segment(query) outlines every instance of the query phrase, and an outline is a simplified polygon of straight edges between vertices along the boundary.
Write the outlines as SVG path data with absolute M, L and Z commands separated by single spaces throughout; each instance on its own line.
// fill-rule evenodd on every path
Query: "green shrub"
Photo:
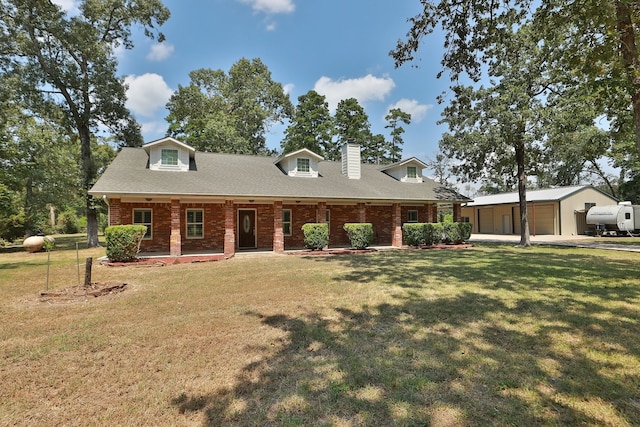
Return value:
M 135 260 L 140 249 L 141 242 L 146 232 L 146 226 L 142 225 L 118 225 L 105 228 L 106 252 L 107 256 L 111 261 L 120 262 L 126 262 Z
M 402 228 L 403 234 L 403 239 L 404 243 L 410 246 L 420 246 L 425 244 L 424 235 L 424 228 L 425 224 L 421 223 L 405 223 Z
M 468 222 L 461 222 L 457 224 L 460 228 L 460 232 L 461 236 L 463 242 L 468 242 L 471 236 L 472 232 L 472 224 Z
M 305 247 L 311 249 L 316 250 L 321 250 L 328 245 L 329 239 L 329 232 L 327 223 L 307 223 L 302 226 L 302 230 L 304 234 L 304 239 Z
M 352 248 L 359 249 L 364 249 L 370 245 L 373 240 L 374 234 L 373 225 L 370 223 L 346 223 L 343 227 L 347 234 L 350 240 L 350 244 Z
M 470 223 L 463 223 L 458 222 L 454 223 L 443 223 L 444 227 L 444 240 L 446 243 L 459 244 L 465 241 L 469 240 L 471 234 L 472 226 Z
M 61 213 L 58 218 L 56 227 L 58 232 L 64 234 L 75 234 L 80 232 L 80 228 L 78 220 L 76 214 L 73 210 L 69 209 Z
M 12 242 L 19 238 L 24 237 L 27 231 L 27 219 L 23 210 L 18 213 L 4 217 L 0 217 L 0 238 Z
M 440 216 L 440 221 L 438 222 L 447 223 L 453 223 L 454 221 L 452 212 L 441 212 L 439 216 Z
M 108 226 L 108 215 L 104 214 L 100 214 L 98 217 L 98 230 L 103 233 Z M 86 231 L 86 217 L 83 217 L 84 221 L 84 228 Z
M 79 232 L 84 233 L 88 232 L 87 231 L 87 218 L 86 216 L 82 216 L 78 218 L 78 224 Z M 104 228 L 100 230 L 100 231 L 104 232 Z M 97 217 L 100 219 L 101 216 Z
M 457 223 L 449 222 L 442 223 L 443 227 L 443 235 L 444 233 L 443 241 L 446 243 L 457 243 L 461 241 L 460 231 Z
M 424 240 L 425 244 L 429 246 L 434 245 L 440 243 L 443 239 L 444 228 L 443 223 L 425 223 L 424 226 Z

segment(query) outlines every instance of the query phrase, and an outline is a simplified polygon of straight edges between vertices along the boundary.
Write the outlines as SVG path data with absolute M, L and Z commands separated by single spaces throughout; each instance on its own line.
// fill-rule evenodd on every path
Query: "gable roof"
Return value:
M 539 202 L 560 201 L 574 194 L 589 188 L 602 193 L 601 191 L 590 185 L 580 185 L 578 186 L 572 186 L 535 190 L 528 190 L 526 193 L 527 202 Z M 466 206 L 482 206 L 508 204 L 519 203 L 519 196 L 518 192 L 511 192 L 491 195 L 475 197 L 473 201 L 466 204 Z M 614 197 L 609 196 L 614 200 Z
M 384 171 L 385 171 L 400 167 L 406 165 L 410 163 L 416 163 L 423 168 L 423 169 L 428 167 L 428 165 L 415 157 L 413 157 L 388 165 L 386 165 L 379 170 Z
M 282 155 L 275 160 L 273 164 L 279 164 L 283 160 L 289 158 L 299 157 L 304 156 L 310 157 L 320 161 L 325 160 L 322 156 L 306 148 L 302 148 L 302 149 Z
M 171 137 L 165 137 L 145 144 L 141 147 L 149 154 L 151 148 L 157 145 L 168 143 L 175 145 L 179 147 L 183 148 L 189 152 L 190 158 L 193 158 L 196 150 L 192 147 L 182 142 Z
M 200 196 L 219 197 L 276 198 L 304 200 L 309 199 L 376 201 L 412 201 L 423 203 L 430 201 L 456 202 L 466 202 L 470 199 L 427 178 L 421 183 L 403 183 L 379 170 L 379 165 L 361 164 L 362 178 L 356 180 L 348 178 L 341 173 L 341 162 L 321 161 L 318 165 L 319 178 L 301 180 L 289 177 L 276 166 L 272 157 L 195 152 L 195 168 L 179 174 L 171 172 L 150 170 L 146 167 L 148 156 L 143 148 L 123 148 L 89 192 L 95 196 L 121 197 L 126 196 Z

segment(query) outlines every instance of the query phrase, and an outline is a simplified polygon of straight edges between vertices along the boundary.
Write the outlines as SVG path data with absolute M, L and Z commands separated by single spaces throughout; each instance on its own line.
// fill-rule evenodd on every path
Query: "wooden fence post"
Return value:
M 86 258 L 85 269 L 85 277 L 84 286 L 87 287 L 91 285 L 91 283 L 92 257 L 88 257 Z

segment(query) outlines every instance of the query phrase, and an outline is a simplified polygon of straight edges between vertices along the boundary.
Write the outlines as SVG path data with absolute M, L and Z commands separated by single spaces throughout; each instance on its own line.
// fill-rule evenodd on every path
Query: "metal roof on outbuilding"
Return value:
M 560 201 L 580 191 L 590 188 L 601 191 L 590 185 L 581 185 L 577 186 L 572 186 L 535 190 L 528 190 L 526 193 L 527 202 L 539 202 Z M 491 195 L 475 197 L 473 201 L 465 204 L 469 207 L 510 204 L 519 203 L 519 196 L 518 192 L 506 193 Z

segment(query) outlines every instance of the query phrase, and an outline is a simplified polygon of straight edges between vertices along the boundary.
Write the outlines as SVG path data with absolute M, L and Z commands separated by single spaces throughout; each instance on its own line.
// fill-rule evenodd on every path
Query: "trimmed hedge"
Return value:
M 146 226 L 142 225 L 118 225 L 105 228 L 106 254 L 111 261 L 118 262 L 126 262 L 136 260 L 140 249 L 141 242 L 146 232 Z
M 346 223 L 343 227 L 347 234 L 350 240 L 350 244 L 352 248 L 357 249 L 364 249 L 370 245 L 373 240 L 374 234 L 373 225 L 370 223 Z
M 462 239 L 462 241 L 469 241 L 470 237 L 471 237 L 472 231 L 473 228 L 471 223 L 467 222 L 458 223 L 459 228 L 460 226 L 460 231 Z
M 302 226 L 302 230 L 304 234 L 304 239 L 305 247 L 309 249 L 316 250 L 321 250 L 327 246 L 329 242 L 329 232 L 327 223 L 307 223 Z
M 403 232 L 403 239 L 404 243 L 410 246 L 421 246 L 425 244 L 424 237 L 424 223 L 405 223 L 402 228 Z
M 424 236 L 425 244 L 429 246 L 437 244 L 443 241 L 443 236 L 444 230 L 443 223 L 425 223 L 424 232 Z
M 471 235 L 472 225 L 469 223 L 446 223 L 405 223 L 403 226 L 403 237 L 404 243 L 410 246 L 431 246 L 442 242 L 449 243 L 458 244 L 468 240 Z

